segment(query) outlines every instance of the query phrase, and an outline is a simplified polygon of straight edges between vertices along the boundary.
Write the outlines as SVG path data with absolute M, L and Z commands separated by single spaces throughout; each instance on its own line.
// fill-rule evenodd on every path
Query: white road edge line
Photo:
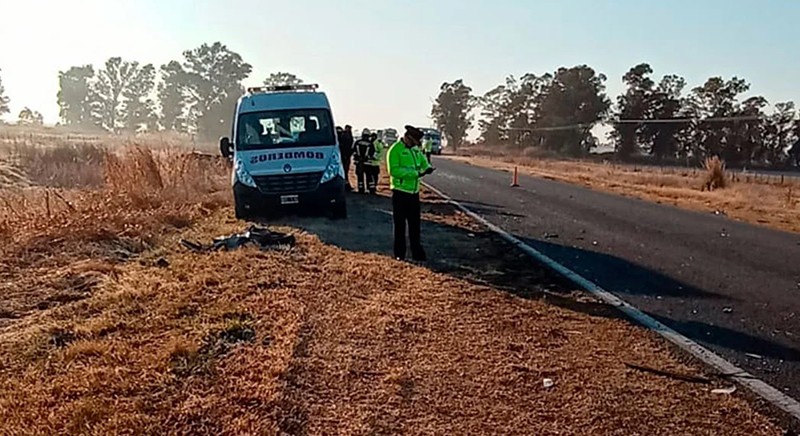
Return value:
M 680 348 L 756 394 L 796 419 L 800 421 L 800 403 L 777 389 L 724 359 L 720 356 L 663 324 L 615 295 L 556 261 L 510 234 L 469 209 L 425 181 L 423 185 L 451 204 L 527 254 L 554 270 L 602 301 L 617 308 L 629 317 L 676 345 Z

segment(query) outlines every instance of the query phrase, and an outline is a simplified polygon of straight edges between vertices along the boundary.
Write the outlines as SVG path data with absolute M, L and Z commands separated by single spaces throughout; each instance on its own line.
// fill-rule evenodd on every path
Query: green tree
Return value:
M 276 86 L 299 85 L 305 82 L 292 73 L 284 72 L 277 72 L 269 75 L 264 81 L 264 86 Z
M 736 156 L 735 150 L 736 146 L 733 142 L 736 138 L 733 133 L 734 121 L 708 121 L 709 118 L 716 119 L 736 116 L 739 109 L 738 97 L 743 93 L 749 90 L 750 86 L 745 80 L 735 77 L 727 81 L 720 77 L 713 77 L 708 79 L 704 85 L 693 89 L 687 103 L 690 107 L 688 108 L 693 115 L 701 118 L 692 135 L 693 148 L 690 153 L 698 160 L 712 156 L 719 156 L 723 158 Z
M 480 113 L 481 117 L 478 121 L 478 126 L 481 132 L 480 140 L 484 143 L 492 145 L 506 143 L 508 139 L 507 130 L 508 121 L 505 110 L 508 104 L 507 102 L 509 92 L 505 85 L 500 85 L 478 98 L 477 103 L 481 109 Z
M 535 123 L 542 118 L 541 105 L 552 81 L 552 75 L 548 74 L 540 76 L 528 73 L 518 79 L 513 76 L 508 77 L 505 84 L 499 86 L 488 92 L 478 100 L 481 110 L 481 119 L 479 123 L 482 141 L 489 143 L 507 143 L 521 148 L 538 144 L 541 136 L 535 129 Z
M 475 98 L 471 95 L 472 89 L 463 83 L 462 78 L 452 83 L 443 83 L 440 88 L 440 92 L 432 108 L 432 116 L 437 126 L 446 138 L 449 144 L 455 149 L 466 139 L 468 131 L 473 127 L 473 119 L 471 112 L 475 105 Z
M 231 118 L 237 99 L 243 92 L 242 81 L 250 75 L 253 66 L 243 61 L 240 55 L 230 50 L 223 44 L 217 42 L 211 45 L 204 44 L 197 48 L 183 52 L 185 58 L 182 68 L 186 75 L 186 81 L 181 87 L 182 94 L 186 96 L 189 109 L 190 119 L 194 121 L 197 134 L 201 139 L 208 140 L 228 134 L 231 129 Z
M 59 114 L 64 125 L 77 126 L 86 128 L 100 125 L 101 121 L 95 115 L 96 100 L 91 85 L 95 75 L 94 68 L 90 65 L 71 67 L 68 71 L 59 71 L 59 91 L 56 98 L 60 109 Z
M 151 63 L 138 68 L 134 68 L 129 81 L 123 88 L 122 93 L 123 102 L 122 107 L 122 111 L 124 128 L 130 132 L 137 132 L 143 130 L 153 131 L 157 129 L 157 124 L 158 118 L 156 114 L 156 104 L 152 97 L 155 86 L 155 68 Z
M 189 85 L 188 76 L 181 64 L 177 61 L 172 61 L 167 64 L 160 67 L 161 75 L 161 80 L 158 85 L 158 96 L 161 108 L 160 124 L 163 129 L 181 132 L 187 132 L 188 124 L 189 102 L 187 92 Z
M 693 127 L 685 112 L 685 101 L 682 95 L 686 85 L 685 79 L 676 75 L 668 75 L 663 77 L 653 93 L 650 102 L 649 114 L 652 119 L 661 120 L 686 120 L 685 122 L 651 123 L 645 124 L 643 134 L 650 147 L 649 152 L 659 160 L 677 157 L 681 148 L 680 138 L 686 135 L 687 130 Z
M 782 163 L 788 157 L 790 149 L 798 140 L 798 126 L 797 111 L 793 102 L 783 102 L 775 104 L 775 109 L 773 114 L 766 118 L 766 131 L 761 158 L 768 164 L 775 165 Z
M 17 124 L 23 126 L 43 126 L 43 116 L 37 111 L 32 111 L 30 108 L 26 107 L 20 111 Z
M 642 143 L 650 138 L 646 134 L 645 123 L 626 121 L 627 120 L 640 120 L 651 117 L 653 110 L 653 102 L 655 93 L 653 80 L 648 77 L 653 71 L 649 64 L 644 63 L 631 68 L 622 78 L 627 87 L 626 93 L 617 97 L 617 116 L 621 121 L 614 125 L 612 136 L 615 140 L 615 146 L 616 152 L 621 158 L 626 159 L 638 152 Z
M 123 95 L 140 68 L 138 62 L 123 61 L 120 57 L 111 57 L 106 62 L 104 68 L 98 71 L 97 79 L 93 84 L 93 89 L 98 102 L 99 116 L 103 128 L 112 132 L 119 132 L 124 126 L 125 117 Z
M 0 117 L 10 112 L 9 105 L 10 99 L 5 95 L 5 91 L 4 87 L 2 83 L 2 79 L 0 76 Z
M 731 165 L 748 165 L 755 161 L 763 159 L 765 155 L 768 130 L 769 126 L 765 123 L 766 115 L 762 110 L 769 105 L 765 98 L 757 96 L 749 98 L 737 106 L 734 117 L 738 117 L 742 119 L 733 121 L 729 127 L 726 123 L 722 125 L 728 135 L 721 157 Z
M 542 100 L 538 107 L 540 115 L 534 126 L 541 132 L 540 143 L 547 149 L 564 153 L 573 157 L 588 153 L 598 142 L 590 132 L 608 113 L 611 103 L 605 93 L 605 75 L 596 73 L 590 66 L 582 65 L 571 68 L 560 68 L 554 75 L 545 92 L 540 95 Z

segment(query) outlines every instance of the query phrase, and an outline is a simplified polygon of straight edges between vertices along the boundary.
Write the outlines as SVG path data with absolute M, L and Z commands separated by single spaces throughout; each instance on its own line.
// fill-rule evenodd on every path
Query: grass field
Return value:
M 215 157 L 140 143 L 110 147 L 100 142 L 102 157 L 94 169 L 100 181 L 59 187 L 46 186 L 13 156 L 11 165 L 30 183 L 0 189 L 4 203 L 0 237 L 0 435 L 126 435 L 503 434 L 781 435 L 780 424 L 757 411 L 744 396 L 712 394 L 711 389 L 729 386 L 645 331 L 618 318 L 612 309 L 597 303 L 516 252 L 447 204 L 425 195 L 423 234 L 432 261 L 424 266 L 395 261 L 390 257 L 391 203 L 389 198 L 350 196 L 350 219 L 339 223 L 316 217 L 291 217 L 270 225 L 297 235 L 295 248 L 205 253 L 188 252 L 178 242 L 181 237 L 201 241 L 244 229 L 246 224 L 235 219 L 230 206 L 228 165 Z M 710 384 L 697 384 L 630 369 L 627 362 L 711 379 Z M 29 147 L 53 147 L 39 142 Z
M 451 158 L 478 165 L 511 171 L 517 166 L 522 173 L 549 179 L 582 185 L 594 189 L 638 198 L 662 204 L 666 204 L 697 211 L 724 214 L 736 220 L 793 232 L 800 232 L 800 178 L 746 174 L 728 172 L 725 176 L 727 187 L 722 189 L 703 190 L 708 172 L 703 168 L 664 168 L 548 158 L 527 157 L 522 154 L 495 150 L 489 148 L 461 149 L 460 155 Z

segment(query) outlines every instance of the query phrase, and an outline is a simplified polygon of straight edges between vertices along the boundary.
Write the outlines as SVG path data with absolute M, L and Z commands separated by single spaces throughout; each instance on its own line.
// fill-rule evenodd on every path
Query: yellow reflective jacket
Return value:
M 386 147 L 384 143 L 380 138 L 374 141 L 375 152 L 374 159 L 370 164 L 373 166 L 380 166 L 380 162 L 384 159 L 384 153 Z
M 411 194 L 416 194 L 419 192 L 420 176 L 430 168 L 430 164 L 422 152 L 417 147 L 411 148 L 407 147 L 402 141 L 397 141 L 390 149 L 387 155 L 387 167 L 390 177 L 390 189 Z

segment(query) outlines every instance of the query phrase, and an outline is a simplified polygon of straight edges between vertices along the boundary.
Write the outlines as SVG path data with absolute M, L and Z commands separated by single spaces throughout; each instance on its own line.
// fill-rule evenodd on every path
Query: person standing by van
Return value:
M 375 152 L 375 148 L 369 131 L 365 130 L 362 134 L 362 136 L 355 144 L 355 161 L 358 192 L 362 194 L 366 192 L 368 186 L 371 192 L 373 189 L 371 182 L 371 166 L 374 159 Z
M 353 153 L 354 140 L 352 132 L 352 126 L 346 125 L 344 130 L 342 133 L 340 141 L 340 149 L 345 175 L 346 188 L 348 191 L 352 191 L 352 187 L 350 184 L 349 174 L 350 170 Z
M 427 261 L 426 255 L 421 244 L 420 227 L 421 223 L 419 194 L 421 177 L 431 174 L 434 170 L 419 150 L 424 132 L 412 126 L 405 126 L 406 131 L 403 137 L 390 148 L 387 157 L 387 163 L 392 193 L 394 232 L 394 257 L 399 260 L 404 260 L 406 255 L 406 228 L 408 228 L 408 235 L 413 259 L 417 261 Z
M 375 153 L 373 159 L 368 167 L 369 175 L 368 183 L 370 192 L 372 194 L 376 194 L 380 176 L 380 166 L 381 162 L 384 158 L 384 152 L 386 148 L 385 144 L 377 134 L 373 133 L 371 136 L 371 141 L 373 142 Z

